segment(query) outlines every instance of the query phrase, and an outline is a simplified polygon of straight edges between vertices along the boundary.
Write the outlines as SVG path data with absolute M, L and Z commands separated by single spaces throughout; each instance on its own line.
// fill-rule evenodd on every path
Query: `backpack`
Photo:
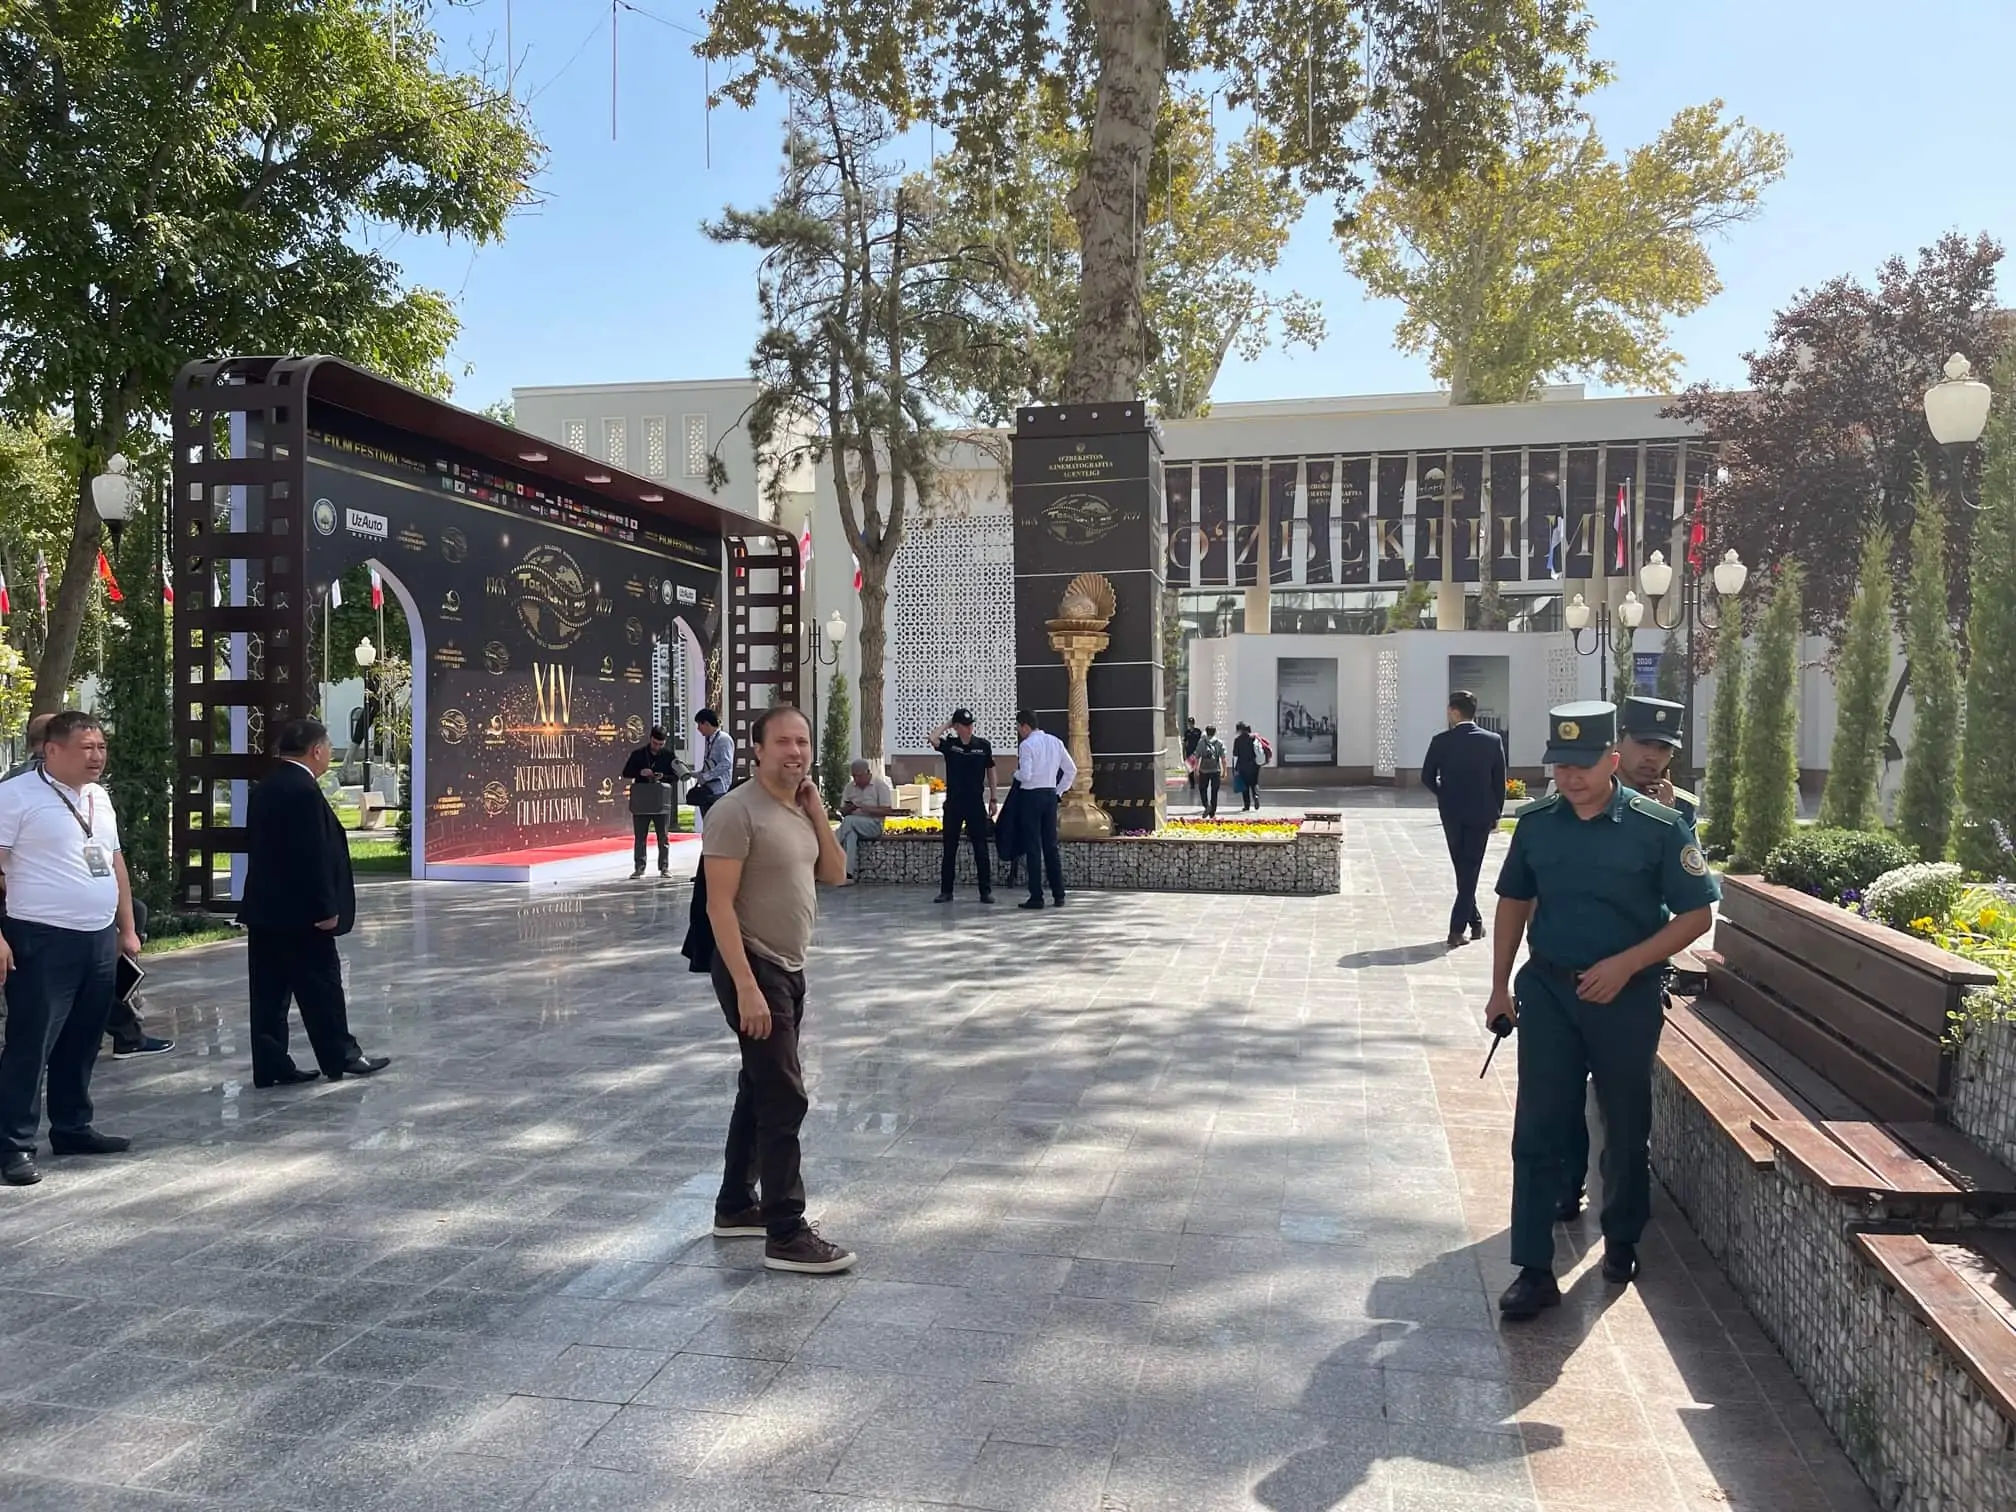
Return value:
M 1273 748 L 1267 739 L 1256 734 L 1254 740 L 1256 755 L 1259 765 L 1264 767 L 1272 764 L 1273 758 Z
M 1222 772 L 1226 757 L 1222 741 L 1215 737 L 1206 736 L 1199 741 L 1196 753 L 1200 771 L 1209 774 Z

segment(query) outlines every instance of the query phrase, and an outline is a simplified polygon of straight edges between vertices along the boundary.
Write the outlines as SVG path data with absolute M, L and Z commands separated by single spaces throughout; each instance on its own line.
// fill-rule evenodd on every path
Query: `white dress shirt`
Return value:
M 1047 789 L 1062 793 L 1070 789 L 1077 777 L 1078 769 L 1064 744 L 1053 735 L 1039 729 L 1034 729 L 1020 744 L 1015 781 L 1026 791 Z
M 0 784 L 0 852 L 6 852 L 7 911 L 14 919 L 68 930 L 95 932 L 109 927 L 117 918 L 119 885 L 110 863 L 121 847 L 110 794 L 99 784 L 87 783 L 80 791 L 66 787 L 38 770 Z M 105 876 L 93 876 L 85 858 L 86 844 L 97 846 L 108 865 Z

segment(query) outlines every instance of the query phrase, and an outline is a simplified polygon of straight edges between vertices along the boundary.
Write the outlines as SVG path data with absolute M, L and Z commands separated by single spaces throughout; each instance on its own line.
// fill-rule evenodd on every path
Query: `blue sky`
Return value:
M 1619 81 L 1593 103 L 1598 125 L 1614 152 L 1650 139 L 1677 108 L 1718 96 L 1751 122 L 1786 135 L 1793 162 L 1759 218 L 1716 248 L 1725 292 L 1674 331 L 1690 379 L 1742 382 L 1742 353 L 1761 344 L 1772 312 L 1799 290 L 1846 271 L 1865 277 L 1891 252 L 1908 253 L 1950 228 L 2016 239 L 2016 187 L 2006 95 L 2016 51 L 2016 4 L 2008 0 L 1922 0 L 1909 7 L 1864 0 L 1699 0 L 1596 0 L 1599 53 L 1614 62 Z M 458 402 L 477 407 L 522 385 L 716 377 L 744 373 L 756 322 L 749 253 L 708 243 L 698 226 L 727 203 L 758 204 L 773 186 L 782 122 L 777 109 L 703 111 L 704 73 L 687 37 L 626 10 L 616 29 L 616 140 L 611 140 L 611 46 L 607 0 L 509 0 L 519 83 L 551 152 L 538 206 L 518 216 L 504 242 L 479 250 L 403 236 L 388 244 L 411 278 L 457 295 L 464 327 L 454 355 Z M 1394 306 L 1369 299 L 1342 267 L 1319 205 L 1290 244 L 1276 282 L 1322 300 L 1330 329 L 1324 347 L 1227 366 L 1213 395 L 1219 402 L 1429 388 L 1425 363 L 1393 348 Z M 448 64 L 503 56 L 507 0 L 481 0 L 436 11 Z M 645 0 L 647 10 L 697 28 L 695 10 Z M 2004 278 L 2004 302 L 2016 300 L 2015 271 Z

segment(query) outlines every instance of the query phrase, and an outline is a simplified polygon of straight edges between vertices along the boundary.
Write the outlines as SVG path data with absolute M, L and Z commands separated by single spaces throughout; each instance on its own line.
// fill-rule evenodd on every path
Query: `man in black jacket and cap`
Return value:
M 319 786 L 333 756 L 327 730 L 319 720 L 303 718 L 289 721 L 279 730 L 276 769 L 253 789 L 247 807 L 248 857 L 239 920 L 247 929 L 251 1045 L 256 1088 L 315 1080 L 318 1072 L 298 1069 L 289 1054 L 287 1013 L 290 996 L 297 1005 L 322 1076 L 369 1075 L 389 1065 L 388 1057 L 366 1057 L 349 1031 L 337 940 L 355 925 L 356 900 L 347 836 Z

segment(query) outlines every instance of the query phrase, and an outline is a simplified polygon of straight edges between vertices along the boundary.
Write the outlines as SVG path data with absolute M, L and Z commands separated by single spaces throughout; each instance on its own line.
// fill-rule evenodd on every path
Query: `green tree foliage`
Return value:
M 779 188 L 768 204 L 753 210 L 729 209 L 705 230 L 717 241 L 759 249 L 758 295 L 763 325 L 750 366 L 759 390 L 746 422 L 757 450 L 788 463 L 831 459 L 829 471 L 848 544 L 860 569 L 861 754 L 874 763 L 884 755 L 883 702 L 888 574 L 902 543 L 911 508 L 930 501 L 943 402 L 1015 336 L 988 303 L 996 262 L 990 247 L 961 240 L 945 223 L 942 201 L 928 181 L 905 177 L 888 159 L 895 124 L 883 109 L 843 93 L 816 70 L 791 76 L 792 121 Z M 718 457 L 709 464 L 717 480 L 726 474 Z M 780 467 L 771 481 L 781 488 L 787 470 Z
M 1745 705 L 1745 651 L 1741 598 L 1724 598 L 1714 652 L 1716 688 L 1710 713 L 1700 828 L 1704 848 L 1719 859 L 1727 859 L 1734 847 L 1737 789 Z
M 1963 821 L 1955 838 L 1956 859 L 1968 869 L 1994 878 L 2016 875 L 2016 429 L 2007 400 L 1999 393 L 1984 437 L 1980 511 L 1975 521 L 1964 738 L 1960 743 L 1959 798 Z M 2016 382 L 2016 350 L 1996 365 L 1996 386 Z M 1917 650 L 1912 650 L 1914 699 L 1921 699 Z M 1927 860 L 1943 854 L 1927 850 Z
M 0 630 L 0 640 L 15 645 L 33 668 L 47 640 L 47 616 L 40 607 L 37 580 L 38 559 L 58 571 L 67 551 L 74 512 L 73 483 L 69 474 L 71 443 L 67 428 L 52 415 L 36 414 L 20 425 L 0 423 L 0 570 L 5 572 L 13 610 Z M 87 600 L 87 614 L 103 618 L 103 595 L 93 594 Z M 95 661 L 73 669 L 76 675 L 97 670 Z M 63 701 L 61 689 L 50 700 L 52 706 Z M 95 632 L 84 638 L 96 642 Z
M 118 818 L 121 845 L 134 894 L 159 916 L 172 907 L 174 891 L 170 846 L 171 790 L 174 755 L 169 709 L 168 609 L 164 602 L 164 516 L 168 495 L 166 481 L 157 473 L 142 484 L 143 497 L 123 534 L 114 565 L 124 596 L 109 617 L 103 693 L 109 749 L 107 784 Z
M 1422 619 L 1434 602 L 1435 589 L 1431 582 L 1411 580 L 1398 590 L 1394 601 L 1386 607 L 1381 633 L 1390 633 L 1421 628 Z
M 1678 631 L 1667 634 L 1656 665 L 1654 689 L 1654 696 L 1673 702 L 1688 703 L 1686 641 Z
M 483 78 L 436 67 L 437 41 L 413 8 L 350 0 L 256 5 L 243 0 L 77 0 L 13 8 L 0 28 L 0 412 L 18 423 L 54 410 L 67 413 L 75 443 L 69 466 L 72 524 L 61 560 L 52 552 L 52 612 L 38 670 L 38 702 L 51 706 L 66 686 L 91 590 L 101 528 L 86 486 L 109 452 L 134 449 L 134 433 L 165 418 L 174 371 L 189 358 L 226 352 L 328 352 L 358 360 L 405 381 L 445 389 L 441 363 L 457 324 L 443 294 L 402 286 L 399 269 L 358 232 L 373 225 L 485 241 L 498 237 L 542 156 L 522 105 Z
M 952 131 L 957 151 L 1003 175 L 1021 144 L 1024 103 L 1039 90 L 1085 143 L 1074 168 L 1069 202 L 1080 249 L 1081 297 L 1058 399 L 1072 403 L 1135 397 L 1154 358 L 1146 310 L 1144 211 L 1152 196 L 1165 87 L 1173 76 L 1216 91 L 1232 110 L 1250 110 L 1273 141 L 1277 173 L 1307 193 L 1353 197 L 1366 175 L 1447 183 L 1481 159 L 1507 134 L 1521 100 L 1551 124 L 1605 71 L 1587 58 L 1592 25 L 1582 0 L 1476 0 L 1432 7 L 1408 0 L 1266 0 L 1239 6 L 1094 0 L 1074 9 L 1025 0 L 929 0 L 897 7 L 834 3 L 830 0 L 722 0 L 711 8 L 701 53 L 730 67 L 721 95 L 747 107 L 767 84 L 809 68 L 904 125 L 927 120 Z
M 4 639 L 0 639 L 0 740 L 15 741 L 22 737 L 31 712 L 34 683 L 33 667 L 21 653 Z
M 823 733 L 819 754 L 819 780 L 823 799 L 829 813 L 838 814 L 849 777 L 851 736 L 853 724 L 853 713 L 848 678 L 836 669 L 831 675 L 827 690 Z
M 1951 841 L 1961 757 L 1962 685 L 1958 651 L 1949 614 L 1948 552 L 1944 503 L 1921 474 L 1917 491 L 1917 510 L 1910 537 L 1911 564 L 1906 593 L 1905 649 L 1913 708 L 1913 729 L 1897 805 L 1897 827 L 1921 858 L 1931 863 L 1945 858 Z
M 1782 176 L 1788 155 L 1780 137 L 1722 117 L 1722 101 L 1680 110 L 1655 140 L 1615 160 L 1586 120 L 1559 126 L 1542 114 L 1520 111 L 1520 128 L 1505 150 L 1448 183 L 1381 184 L 1364 195 L 1356 214 L 1337 228 L 1347 263 L 1373 294 L 1404 304 L 1396 335 L 1404 350 L 1427 353 L 1433 373 L 1450 386 L 1452 404 L 1508 402 L 1529 398 L 1545 380 L 1589 372 L 1608 385 L 1670 387 L 1681 362 L 1668 341 L 1668 320 L 1701 308 L 1721 287 L 1706 239 L 1759 213 L 1763 189 Z
M 1748 866 L 1759 866 L 1796 827 L 1798 790 L 1797 737 L 1798 718 L 1801 569 L 1795 559 L 1781 564 L 1772 595 L 1762 615 L 1744 686 L 1746 706 L 1743 716 L 1736 781 L 1735 855 Z
M 1635 694 L 1635 632 L 1619 626 L 1613 634 L 1613 648 L 1611 701 L 1621 709 L 1625 701 Z
M 1847 275 L 1800 294 L 1775 315 L 1766 349 L 1747 355 L 1748 383 L 1730 390 L 1695 384 L 1681 395 L 1672 412 L 1717 439 L 1718 456 L 1731 478 L 1708 493 L 1714 557 L 1733 548 L 1752 566 L 1797 557 L 1806 567 L 1805 614 L 1809 631 L 1832 633 L 1853 596 L 1859 572 L 1861 540 L 1842 526 L 1844 513 L 1874 516 L 1904 542 L 1912 522 L 1912 502 L 1921 471 L 1944 482 L 1948 463 L 1923 418 L 1922 398 L 1955 352 L 1982 366 L 2002 346 L 2004 317 L 1995 279 L 2004 248 L 1991 238 L 1949 234 L 1919 252 L 1914 262 L 1895 256 L 1879 267 L 1873 287 Z M 1967 618 L 1966 538 L 1956 532 L 1948 557 L 1949 617 L 1957 625 Z
M 1865 535 L 1860 579 L 1839 646 L 1835 674 L 1836 724 L 1819 821 L 1822 826 L 1853 830 L 1878 828 L 1882 818 L 1878 795 L 1878 775 L 1884 735 L 1885 702 L 1892 658 L 1892 541 L 1888 530 L 1878 525 Z
M 1308 201 L 1280 171 L 1278 140 L 1259 127 L 1221 147 L 1211 100 L 1173 89 L 1165 101 L 1140 225 L 1144 307 L 1151 357 L 1142 379 L 1145 393 L 1167 419 L 1203 414 L 1217 376 L 1228 355 L 1254 359 L 1272 343 L 1315 348 L 1326 334 L 1319 306 L 1301 295 L 1272 293 L 1264 287 Z M 950 225 L 961 239 L 994 249 L 1004 301 L 1024 329 L 1022 339 L 998 352 L 999 361 L 973 376 L 972 413 L 990 422 L 1007 418 L 1018 405 L 1052 402 L 1062 392 L 1077 320 L 1082 267 L 1069 190 L 1087 147 L 1084 133 L 1048 110 L 1045 95 L 1032 98 L 1016 126 L 1020 146 L 1002 169 L 954 150 L 934 165 Z

